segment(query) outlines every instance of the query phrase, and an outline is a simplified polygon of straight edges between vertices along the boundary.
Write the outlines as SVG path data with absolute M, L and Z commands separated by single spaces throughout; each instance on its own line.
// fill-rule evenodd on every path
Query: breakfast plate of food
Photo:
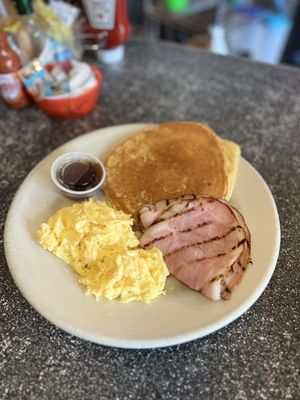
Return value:
M 12 203 L 6 220 L 4 240 L 7 262 L 16 285 L 27 300 L 41 315 L 66 332 L 99 344 L 127 348 L 153 348 L 178 344 L 206 336 L 229 324 L 249 309 L 264 291 L 275 269 L 280 247 L 280 223 L 275 203 L 270 190 L 261 176 L 241 155 L 239 145 L 218 135 L 205 124 L 175 121 L 161 124 L 136 124 L 113 126 L 88 133 L 68 142 L 51 153 L 34 168 L 21 185 Z

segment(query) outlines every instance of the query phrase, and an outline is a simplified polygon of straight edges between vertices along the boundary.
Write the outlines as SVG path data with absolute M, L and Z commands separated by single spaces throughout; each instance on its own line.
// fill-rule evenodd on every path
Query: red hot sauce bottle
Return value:
M 29 104 L 29 99 L 27 95 L 20 79 L 17 73 L 18 70 L 22 67 L 20 59 L 16 52 L 9 46 L 6 33 L 0 28 L 0 96 L 9 107 L 16 108 L 22 108 Z
M 112 63 L 120 61 L 124 55 L 124 44 L 127 40 L 129 35 L 130 27 L 127 14 L 127 4 L 126 0 L 82 0 L 85 12 L 88 20 L 87 31 L 93 34 L 98 34 L 104 32 L 106 33 L 106 42 L 105 49 L 99 50 L 98 55 L 100 60 L 106 63 Z

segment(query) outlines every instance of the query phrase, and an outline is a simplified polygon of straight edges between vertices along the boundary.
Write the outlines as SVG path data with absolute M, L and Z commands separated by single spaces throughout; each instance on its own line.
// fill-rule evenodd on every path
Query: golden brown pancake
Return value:
M 214 196 L 220 198 L 227 198 L 229 183 L 222 143 L 221 139 L 206 125 L 188 122 L 169 122 L 157 126 L 147 131 L 138 133 L 121 143 L 106 157 L 105 164 L 107 175 L 105 190 L 106 194 L 114 206 L 134 215 L 143 205 L 155 203 L 160 200 L 173 198 L 185 194 L 202 194 Z
M 228 140 L 220 139 L 222 145 L 225 162 L 225 167 L 226 173 L 228 177 L 228 187 L 225 199 L 229 201 L 231 197 L 234 187 L 237 175 L 240 157 L 241 152 L 240 150 L 240 146 L 234 142 Z

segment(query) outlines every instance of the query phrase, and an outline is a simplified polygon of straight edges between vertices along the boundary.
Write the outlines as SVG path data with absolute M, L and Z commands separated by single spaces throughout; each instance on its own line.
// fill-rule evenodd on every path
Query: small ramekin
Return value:
M 96 192 L 100 190 L 104 183 L 105 182 L 106 174 L 105 168 L 102 162 L 96 157 L 90 153 L 73 151 L 66 153 L 57 158 L 53 163 L 51 169 L 51 177 L 54 184 L 61 193 L 68 197 L 75 199 L 82 199 L 90 197 L 96 194 Z M 74 162 L 77 161 L 85 161 L 92 162 L 99 165 L 102 172 L 102 176 L 100 181 L 93 187 L 86 190 L 78 191 L 72 190 L 66 187 L 59 182 L 57 175 L 64 165 L 70 162 Z

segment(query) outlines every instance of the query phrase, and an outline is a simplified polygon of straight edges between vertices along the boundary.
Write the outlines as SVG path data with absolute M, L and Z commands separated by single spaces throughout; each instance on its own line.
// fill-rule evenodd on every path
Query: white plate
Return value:
M 44 317 L 65 331 L 90 341 L 105 345 L 128 348 L 151 348 L 178 344 L 202 337 L 223 327 L 243 314 L 259 297 L 267 285 L 275 268 L 280 246 L 280 227 L 278 215 L 272 195 L 265 182 L 252 166 L 242 158 L 240 164 L 237 180 L 231 203 L 243 213 L 252 235 L 252 255 L 253 265 L 249 266 L 242 281 L 229 301 L 214 302 L 180 284 L 174 277 L 168 279 L 166 296 L 162 296 L 151 305 L 135 302 L 124 305 L 114 301 L 101 300 L 97 302 L 91 297 L 85 295 L 82 287 L 77 283 L 75 273 L 65 264 L 36 244 L 36 232 L 40 224 L 45 221 L 58 209 L 72 203 L 56 190 L 51 181 L 50 174 L 50 167 L 54 159 L 65 152 L 74 151 L 84 151 L 89 152 L 101 158 L 118 143 L 135 132 L 150 126 L 143 124 L 133 124 L 102 129 L 79 137 L 67 143 L 53 152 L 38 164 L 28 176 L 19 189 L 11 205 L 5 226 L 5 251 L 10 270 L 16 284 L 29 303 Z

